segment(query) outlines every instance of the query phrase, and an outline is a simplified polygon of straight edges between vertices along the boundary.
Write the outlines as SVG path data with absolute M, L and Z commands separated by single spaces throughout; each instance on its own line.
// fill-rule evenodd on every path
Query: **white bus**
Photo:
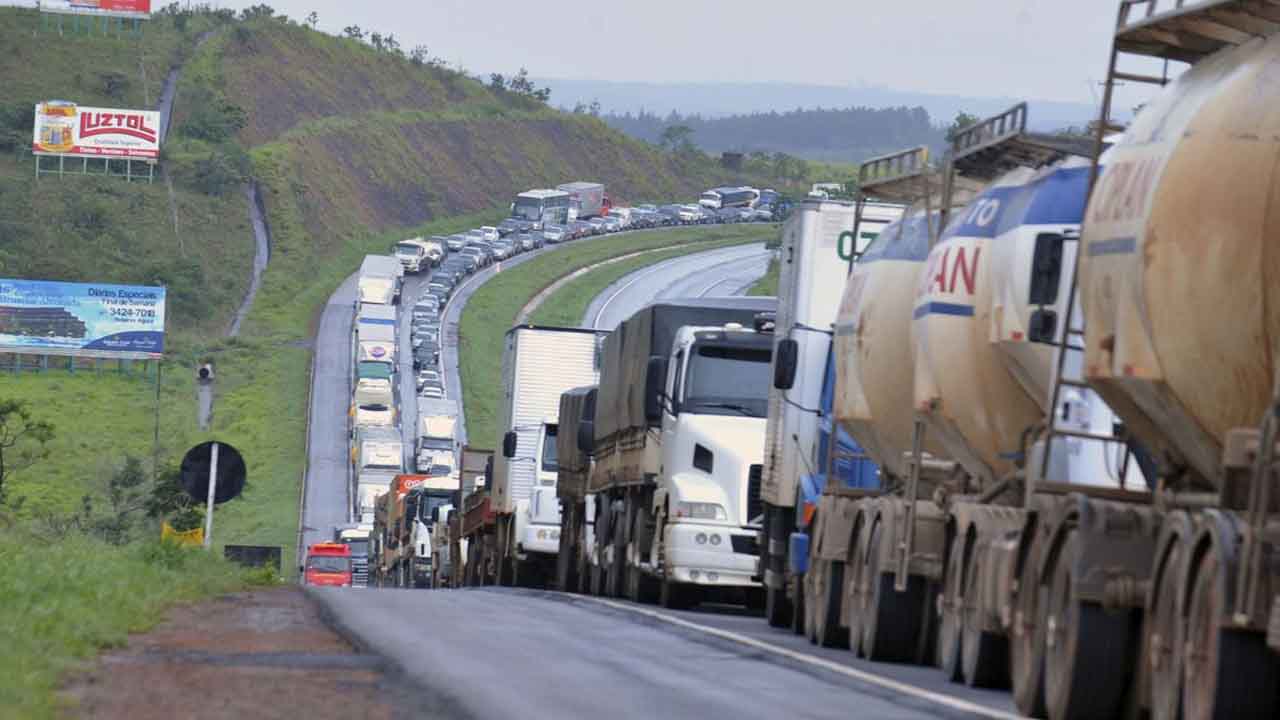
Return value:
M 740 207 L 747 208 L 754 208 L 760 197 L 760 193 L 756 188 L 745 187 L 722 187 L 713 189 L 703 193 L 700 197 L 699 204 L 704 207 L 716 210 L 724 208 Z
M 511 216 L 516 219 L 534 222 L 539 230 L 546 224 L 564 225 L 568 222 L 571 197 L 568 192 L 548 189 L 535 189 L 518 194 L 511 206 Z

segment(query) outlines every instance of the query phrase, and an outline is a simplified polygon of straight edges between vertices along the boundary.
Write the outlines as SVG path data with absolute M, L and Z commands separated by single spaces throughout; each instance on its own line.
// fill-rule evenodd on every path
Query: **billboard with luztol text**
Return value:
M 0 352 L 142 359 L 158 358 L 163 354 L 164 340 L 166 291 L 164 287 L 135 286 L 13 279 L 0 279 Z
M 78 14 L 113 17 L 148 19 L 151 13 L 151 0 L 39 0 L 39 9 L 43 12 Z
M 32 151 L 37 155 L 116 159 L 132 159 L 154 162 L 159 158 L 159 140 L 160 113 L 153 111 L 103 108 L 80 106 L 70 102 L 53 100 L 36 104 Z

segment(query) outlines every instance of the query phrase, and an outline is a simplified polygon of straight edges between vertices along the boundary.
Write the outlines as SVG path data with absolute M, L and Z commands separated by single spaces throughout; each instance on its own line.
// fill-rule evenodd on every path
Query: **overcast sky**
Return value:
M 1004 96 L 1091 102 L 1103 76 L 1118 0 L 812 0 L 792 3 L 758 0 L 616 0 L 612 2 L 503 0 L 269 0 L 268 4 L 296 19 L 317 11 L 321 30 L 336 32 L 349 25 L 395 34 L 405 48 L 424 43 L 435 54 L 474 72 L 509 72 L 523 66 L 539 77 L 645 81 L 800 82 L 830 85 L 884 85 L 900 89 L 952 94 Z M 219 6 L 241 8 L 257 2 L 219 0 Z

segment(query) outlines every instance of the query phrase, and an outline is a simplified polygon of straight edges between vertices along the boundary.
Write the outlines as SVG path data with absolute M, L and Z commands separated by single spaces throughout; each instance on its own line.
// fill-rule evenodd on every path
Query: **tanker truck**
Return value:
M 559 427 L 557 437 L 558 462 L 556 492 L 561 508 L 561 527 L 557 559 L 556 586 L 559 590 L 569 592 L 584 592 L 592 561 L 590 552 L 594 541 L 594 498 L 586 493 L 592 462 L 595 404 L 599 389 L 594 385 L 574 388 L 561 394 L 559 405 Z
M 590 591 L 677 607 L 699 602 L 709 592 L 754 602 L 761 591 L 756 575 L 757 537 L 761 512 L 758 503 L 772 342 L 771 333 L 760 331 L 776 306 L 774 298 L 721 298 L 658 303 L 644 308 L 622 323 L 606 340 L 592 431 L 595 460 L 586 491 L 596 496 Z
M 866 203 L 858 229 L 853 228 L 857 209 L 852 203 L 812 199 L 802 201 L 783 227 L 774 355 L 774 388 L 770 390 L 763 475 L 760 493 L 764 514 L 760 543 L 760 570 L 766 592 L 766 616 L 771 625 L 781 627 L 793 622 L 792 607 L 812 607 L 813 603 L 796 603 L 806 575 L 788 561 L 791 535 L 806 534 L 815 512 L 824 517 L 828 514 L 819 509 L 819 496 L 841 494 L 848 490 L 879 487 L 874 464 L 850 457 L 861 452 L 844 430 L 836 430 L 845 440 L 831 445 L 830 409 L 834 383 L 829 367 L 832 330 L 848 267 L 845 261 L 860 253 L 888 224 L 902 215 L 901 205 Z M 840 455 L 839 472 L 827 473 L 828 448 Z M 827 477 L 834 479 L 827 494 Z
M 1116 64 L 1138 56 L 1191 63 L 1190 69 L 1166 85 L 1146 103 L 1106 157 L 1085 212 L 1077 271 L 1084 330 L 1082 372 L 1149 457 L 1151 487 L 1120 495 L 1063 483 L 1053 470 L 1065 432 L 1054 428 L 1047 440 L 1046 472 L 1029 482 L 1032 490 L 1057 500 L 1044 519 L 1043 552 L 1030 584 L 1050 600 L 1035 607 L 1032 638 L 1042 638 L 1045 705 L 1050 717 L 1101 717 L 1135 706 L 1156 718 L 1235 718 L 1280 716 L 1280 567 L 1274 560 L 1280 525 L 1277 497 L 1277 431 L 1280 424 L 1280 253 L 1276 253 L 1278 188 L 1274 169 L 1280 159 L 1280 84 L 1280 27 L 1274 3 L 1168 1 L 1148 3 L 1139 14 L 1126 2 L 1120 9 L 1098 133 L 1109 128 L 1113 88 L 1134 78 Z M 1056 395 L 1074 389 L 1061 369 Z

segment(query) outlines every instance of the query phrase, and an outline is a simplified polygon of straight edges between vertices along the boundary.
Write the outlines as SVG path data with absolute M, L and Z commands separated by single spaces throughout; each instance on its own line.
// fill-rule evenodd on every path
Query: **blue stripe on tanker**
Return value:
M 943 240 L 953 237 L 994 238 L 1020 226 L 1031 225 L 1078 225 L 1082 222 L 1087 198 L 1089 166 L 1058 169 L 1023 185 L 1004 186 L 987 189 L 959 213 L 943 234 Z M 994 210 L 995 218 L 984 218 L 983 207 L 989 207 L 992 200 L 998 203 Z
M 941 302 L 929 302 L 921 305 L 914 310 L 913 315 L 914 320 L 928 315 L 974 316 L 974 306 L 960 304 Z

